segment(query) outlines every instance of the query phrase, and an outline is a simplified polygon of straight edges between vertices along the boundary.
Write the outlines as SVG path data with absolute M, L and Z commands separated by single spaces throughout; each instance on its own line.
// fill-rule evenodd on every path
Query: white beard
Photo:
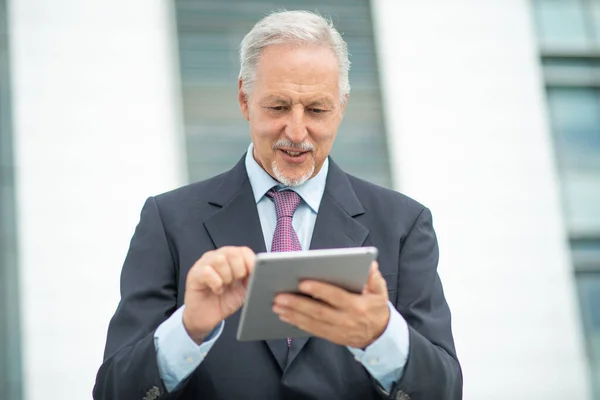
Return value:
M 296 179 L 291 179 L 287 177 L 279 170 L 275 161 L 272 162 L 272 169 L 276 179 L 285 186 L 290 187 L 296 187 L 301 185 L 311 178 L 315 169 L 314 158 L 311 166 L 304 175 Z

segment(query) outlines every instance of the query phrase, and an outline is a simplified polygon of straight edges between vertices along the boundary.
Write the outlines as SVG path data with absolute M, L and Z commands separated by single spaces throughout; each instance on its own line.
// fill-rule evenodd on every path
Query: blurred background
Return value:
M 249 133 L 236 101 L 239 42 L 254 23 L 272 9 L 309 9 L 330 17 L 346 39 L 351 55 L 351 96 L 332 156 L 346 171 L 413 197 L 432 209 L 441 251 L 439 269 L 451 309 L 457 350 L 463 366 L 465 399 L 600 399 L 600 0 L 253 0 L 102 0 L 0 0 L 0 400 L 88 399 L 101 361 L 108 322 L 118 303 L 120 269 L 145 198 L 230 169 L 249 145 Z

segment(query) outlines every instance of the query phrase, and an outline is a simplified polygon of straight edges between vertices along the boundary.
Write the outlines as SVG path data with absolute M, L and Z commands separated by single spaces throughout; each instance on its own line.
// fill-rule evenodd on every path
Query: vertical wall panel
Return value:
M 432 0 L 373 0 L 373 12 L 383 85 L 383 94 L 397 188 L 431 207 L 440 243 L 440 269 L 451 308 L 458 353 L 464 367 L 465 399 L 586 399 L 589 395 L 581 328 L 575 297 L 574 279 L 569 258 L 566 232 L 559 202 L 557 173 L 544 101 L 544 95 L 531 12 L 526 0 L 483 1 L 477 0 L 458 0 L 447 2 Z
M 20 279 L 25 400 L 55 399 L 72 400 L 89 399 L 97 370 L 101 362 L 108 323 L 119 299 L 118 281 L 126 250 L 145 197 L 176 187 L 186 181 L 178 103 L 177 69 L 172 39 L 171 10 L 168 2 L 156 0 L 101 1 L 55 0 L 18 0 L 10 3 L 10 13 L 13 85 L 15 161 L 19 229 Z

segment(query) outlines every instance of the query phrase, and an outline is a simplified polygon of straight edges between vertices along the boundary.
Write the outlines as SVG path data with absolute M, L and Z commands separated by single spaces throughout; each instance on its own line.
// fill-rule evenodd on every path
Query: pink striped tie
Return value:
M 298 237 L 292 225 L 293 217 L 294 213 L 301 201 L 301 197 L 296 192 L 287 190 L 285 191 L 276 191 L 272 189 L 266 194 L 274 200 L 275 205 L 277 220 L 271 247 L 271 252 L 277 252 L 300 251 L 302 250 Z M 291 346 L 292 338 L 287 338 L 288 347 Z

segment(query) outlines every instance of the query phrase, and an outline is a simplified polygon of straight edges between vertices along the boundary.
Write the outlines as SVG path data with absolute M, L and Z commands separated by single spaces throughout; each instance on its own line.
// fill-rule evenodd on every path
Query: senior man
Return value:
M 429 210 L 414 200 L 344 173 L 329 156 L 351 92 L 348 78 L 349 62 L 346 44 L 329 20 L 305 11 L 272 13 L 257 23 L 241 42 L 238 102 L 249 127 L 251 143 L 246 154 L 229 172 L 146 200 L 121 273 L 121 301 L 109 326 L 104 361 L 97 375 L 93 398 L 106 400 L 205 399 L 461 399 L 462 376 L 451 333 L 450 313 L 437 272 L 438 248 Z M 249 342 L 240 342 L 234 339 L 256 252 L 350 247 L 374 246 L 379 249 L 378 262 L 373 262 L 365 290 L 359 295 L 322 282 L 304 281 L 299 289 L 310 296 L 280 294 L 274 299 L 273 310 L 283 320 L 311 333 L 312 337 Z

